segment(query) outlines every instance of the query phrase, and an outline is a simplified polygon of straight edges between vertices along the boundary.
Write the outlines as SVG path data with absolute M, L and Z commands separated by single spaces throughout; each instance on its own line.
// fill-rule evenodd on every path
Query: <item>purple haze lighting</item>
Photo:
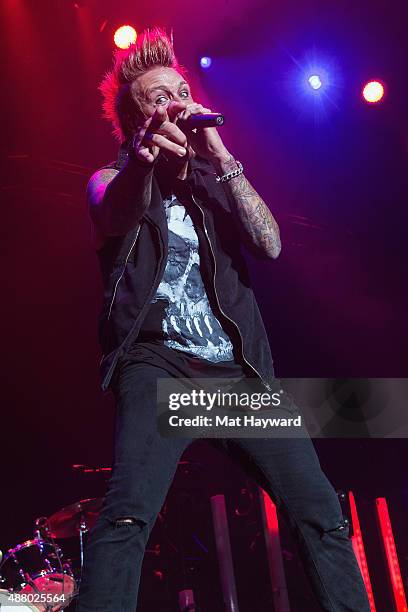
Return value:
M 203 56 L 200 60 L 200 64 L 202 68 L 207 69 L 211 66 L 212 62 L 211 58 L 207 56 Z

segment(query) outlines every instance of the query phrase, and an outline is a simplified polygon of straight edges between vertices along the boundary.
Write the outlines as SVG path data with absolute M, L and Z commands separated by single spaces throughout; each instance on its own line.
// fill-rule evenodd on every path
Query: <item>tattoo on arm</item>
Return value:
M 268 207 L 243 174 L 242 174 L 223 184 L 223 185 L 235 203 L 236 212 L 244 234 L 243 235 L 265 253 L 268 257 L 277 258 L 281 249 L 281 245 L 279 229 L 278 225 Z M 218 169 L 223 174 L 227 173 L 236 169 L 236 162 L 231 155 L 228 160 L 222 163 Z
M 87 192 L 91 216 L 94 223 L 105 236 L 123 235 L 135 226 L 150 203 L 151 197 L 153 168 L 140 166 L 130 159 L 122 170 L 106 169 L 99 170 L 92 176 L 88 185 Z

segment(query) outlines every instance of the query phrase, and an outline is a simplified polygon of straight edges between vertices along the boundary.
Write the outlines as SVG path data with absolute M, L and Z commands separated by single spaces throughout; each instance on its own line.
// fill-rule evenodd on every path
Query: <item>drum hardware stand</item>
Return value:
M 82 577 L 83 566 L 84 554 L 84 544 L 83 537 L 88 531 L 84 514 L 81 514 L 81 516 L 78 530 L 79 530 L 80 555 L 80 569 L 81 567 L 80 573 L 81 579 Z
M 62 552 L 56 541 L 56 539 L 50 531 L 49 522 L 47 517 L 40 517 L 35 520 L 36 529 L 34 532 L 34 538 L 40 541 L 50 542 L 54 547 L 56 556 L 60 567 L 59 568 L 63 576 L 62 583 L 62 595 L 65 595 L 65 589 L 64 574 L 67 568 L 62 564 L 61 557 Z M 54 605 L 48 602 L 44 602 L 46 607 L 45 612 L 52 612 Z M 38 594 L 40 593 L 36 586 L 30 578 L 29 583 Z M 46 563 L 51 573 L 53 570 L 50 561 L 46 559 Z M 54 577 L 54 582 L 59 582 L 55 579 Z
M 40 517 L 35 520 L 35 525 L 36 529 L 34 532 L 34 537 L 40 540 L 50 541 L 53 543 L 54 539 L 50 533 L 49 526 L 48 517 Z
M 4 584 L 6 581 L 5 577 L 4 579 L 1 573 L 0 574 L 0 585 Z M 2 564 L 3 554 L 1 550 L 0 551 L 0 570 Z

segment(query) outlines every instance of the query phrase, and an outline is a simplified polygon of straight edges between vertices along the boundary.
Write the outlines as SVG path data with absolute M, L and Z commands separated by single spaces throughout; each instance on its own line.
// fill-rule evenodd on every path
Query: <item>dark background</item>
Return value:
M 401 1 L 290 2 L 282 3 L 253 0 L 159 3 L 101 0 L 86 0 L 79 9 L 69 0 L 4 0 L 1 5 L 2 109 L 1 177 L 2 201 L 2 367 L 0 547 L 3 551 L 31 537 L 34 519 L 84 497 L 100 496 L 104 489 L 104 479 L 74 474 L 71 464 L 104 465 L 110 464 L 113 411 L 112 397 L 99 391 L 96 323 L 102 289 L 96 257 L 91 248 L 84 190 L 92 171 L 115 158 L 117 146 L 101 116 L 101 101 L 97 86 L 111 62 L 114 29 L 130 22 L 139 30 L 156 25 L 173 28 L 176 53 L 189 71 L 195 98 L 228 116 L 221 133 L 229 149 L 244 165 L 247 174 L 280 223 L 283 247 L 279 260 L 263 263 L 248 258 L 255 288 L 267 329 L 279 377 L 407 377 L 406 352 L 407 341 L 406 308 L 407 154 L 408 150 L 406 5 Z M 152 540 L 163 548 L 160 558 L 147 555 L 140 610 L 176 609 L 176 592 L 185 585 L 193 584 L 204 610 L 222 610 L 210 516 L 209 495 L 223 492 L 227 498 L 241 607 L 242 611 L 271 609 L 271 594 L 254 483 L 247 483 L 244 473 L 201 441 L 187 451 L 186 459 L 200 463 L 193 475 L 181 467 L 168 499 L 166 525 L 156 527 Z M 355 491 L 379 610 L 391 610 L 375 519 L 374 497 L 383 496 L 388 500 L 405 586 L 408 573 L 406 439 L 316 440 L 323 468 L 337 489 Z M 294 611 L 315 610 L 290 538 L 282 524 L 285 564 Z M 311 65 L 322 65 L 330 74 L 331 86 L 319 101 L 305 94 L 300 82 Z M 381 78 L 387 86 L 383 103 L 371 107 L 361 100 L 361 85 L 370 78 Z M 197 65 L 203 54 L 213 57 L 213 66 L 205 73 Z M 207 553 L 195 543 L 193 532 L 205 542 Z M 162 603 L 147 604 L 153 592 Z M 163 579 L 154 574 L 162 563 Z M 233 512 L 244 506 L 244 517 Z M 255 499 L 247 506 L 249 490 Z M 180 513 L 186 520 L 177 527 Z

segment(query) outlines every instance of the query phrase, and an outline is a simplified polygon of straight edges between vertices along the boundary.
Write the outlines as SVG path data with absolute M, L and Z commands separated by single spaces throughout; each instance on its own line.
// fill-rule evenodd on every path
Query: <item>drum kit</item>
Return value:
M 102 505 L 102 497 L 80 501 L 63 508 L 49 517 L 41 517 L 35 521 L 34 538 L 18 545 L 7 552 L 2 560 L 0 555 L 0 612 L 13 612 L 16 607 L 23 612 L 57 612 L 67 607 L 78 593 L 83 563 L 84 535 L 94 526 Z M 65 559 L 61 548 L 57 540 L 74 537 L 79 539 L 79 572 L 74 572 L 73 559 Z

